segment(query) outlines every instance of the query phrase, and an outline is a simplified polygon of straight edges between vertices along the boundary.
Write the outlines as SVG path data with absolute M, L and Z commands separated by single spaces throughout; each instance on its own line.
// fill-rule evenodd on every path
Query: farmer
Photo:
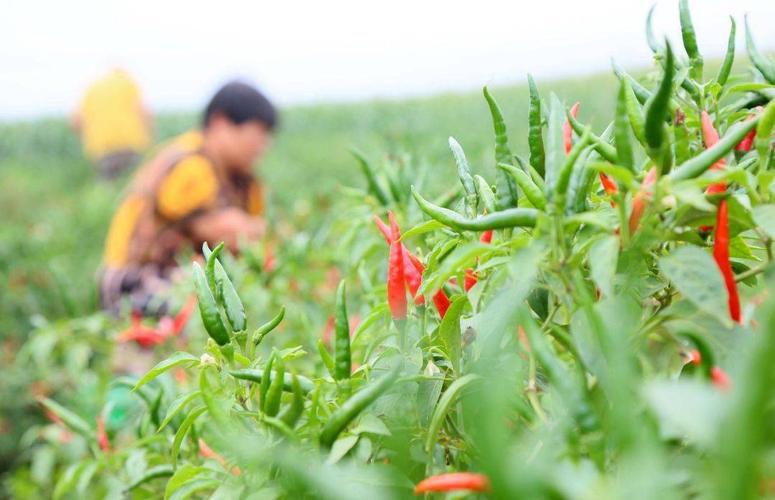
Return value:
M 142 104 L 139 88 L 127 72 L 120 69 L 114 69 L 89 87 L 82 100 L 79 107 L 72 120 L 73 127 L 80 133 L 84 153 L 88 159 L 94 163 L 100 175 L 106 178 L 114 178 L 136 163 L 140 155 L 150 144 L 150 116 Z
M 252 86 L 239 82 L 232 82 L 221 88 L 212 98 L 205 110 L 201 130 L 188 132 L 170 141 L 136 173 L 128 192 L 113 218 L 107 237 L 100 281 L 100 295 L 103 308 L 115 314 L 120 312 L 122 297 L 126 297 L 132 310 L 151 315 L 163 314 L 166 306 L 162 296 L 179 274 L 178 264 L 200 251 L 203 241 L 213 245 L 223 240 L 230 250 L 235 251 L 241 241 L 258 239 L 264 232 L 262 189 L 252 172 L 252 166 L 265 152 L 277 123 L 277 111 L 270 101 Z

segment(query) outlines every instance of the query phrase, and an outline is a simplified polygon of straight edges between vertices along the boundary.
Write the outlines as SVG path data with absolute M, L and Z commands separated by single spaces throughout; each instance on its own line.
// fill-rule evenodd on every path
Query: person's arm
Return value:
M 193 239 L 199 241 L 205 241 L 216 244 L 222 240 L 231 251 L 236 251 L 241 240 L 255 240 L 263 236 L 265 228 L 265 221 L 261 218 L 249 215 L 239 208 L 230 207 L 212 211 L 193 217 L 188 226 Z

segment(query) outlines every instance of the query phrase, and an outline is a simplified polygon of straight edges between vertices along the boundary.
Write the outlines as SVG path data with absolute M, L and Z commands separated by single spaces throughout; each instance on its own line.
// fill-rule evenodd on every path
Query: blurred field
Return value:
M 126 181 L 110 184 L 96 180 L 90 167 L 81 154 L 79 145 L 64 119 L 49 119 L 31 122 L 0 124 L 0 209 L 6 222 L 0 228 L 0 334 L 4 340 L 20 339 L 37 313 L 51 319 L 88 313 L 96 307 L 94 278 L 110 216 Z M 348 149 L 354 145 L 376 161 L 380 154 L 410 153 L 416 161 L 427 162 L 444 177 L 453 172 L 453 162 L 447 148 L 447 137 L 451 135 L 459 139 L 475 169 L 492 169 L 494 161 L 487 155 L 491 134 L 488 111 L 480 92 L 396 101 L 381 101 L 296 107 L 284 110 L 280 135 L 260 171 L 270 190 L 271 217 L 282 219 L 288 210 L 308 210 L 311 205 L 324 206 L 326 198 L 337 196 L 337 184 L 360 184 L 362 180 Z M 567 101 L 582 101 L 582 118 L 600 126 L 595 117 L 610 114 L 608 95 L 616 80 L 607 75 L 577 81 L 542 84 L 542 92 L 553 90 Z M 515 152 L 526 150 L 527 91 L 525 86 L 492 89 L 506 115 Z M 156 136 L 160 141 L 196 125 L 196 114 L 169 114 L 156 117 Z M 6 345 L 5 351 L 11 355 L 14 346 Z

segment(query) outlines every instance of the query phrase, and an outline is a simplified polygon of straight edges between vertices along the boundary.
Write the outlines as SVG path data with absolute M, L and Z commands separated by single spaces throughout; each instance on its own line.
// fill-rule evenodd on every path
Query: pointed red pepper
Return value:
M 563 138 L 565 151 L 566 155 L 570 153 L 573 145 L 572 141 L 572 137 L 573 131 L 570 123 L 567 117 L 563 125 Z M 577 117 L 580 105 L 577 101 L 570 109 L 570 114 L 575 118 Z
M 394 215 L 389 211 L 389 217 L 391 233 L 388 268 L 387 293 L 389 306 L 393 319 L 402 320 L 406 318 L 407 312 L 407 303 L 405 287 L 404 266 L 404 250 L 400 240 L 400 231 Z
M 417 484 L 414 490 L 415 495 L 429 493 L 433 493 L 455 491 L 465 491 L 486 492 L 490 490 L 490 484 L 488 478 L 481 474 L 466 472 L 459 472 L 455 473 L 447 473 L 429 477 Z
M 714 239 L 713 256 L 722 274 L 728 293 L 728 304 L 730 315 L 733 321 L 740 323 L 741 319 L 740 302 L 736 282 L 729 258 L 729 244 L 728 211 L 727 200 L 722 200 L 718 208 Z
M 640 221 L 652 197 L 652 189 L 656 181 L 657 173 L 656 167 L 652 167 L 646 176 L 639 191 L 634 195 L 632 203 L 632 209 L 629 220 L 629 229 L 631 235 L 637 230 Z

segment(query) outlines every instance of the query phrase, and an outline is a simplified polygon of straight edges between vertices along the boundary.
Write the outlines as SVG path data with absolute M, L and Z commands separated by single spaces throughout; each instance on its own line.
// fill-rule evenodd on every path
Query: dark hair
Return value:
M 232 81 L 219 89 L 211 99 L 205 110 L 203 118 L 203 126 L 207 127 L 213 115 L 220 114 L 233 123 L 238 125 L 253 120 L 257 121 L 265 125 L 272 131 L 277 127 L 278 115 L 276 108 L 261 92 L 251 85 L 237 81 Z

